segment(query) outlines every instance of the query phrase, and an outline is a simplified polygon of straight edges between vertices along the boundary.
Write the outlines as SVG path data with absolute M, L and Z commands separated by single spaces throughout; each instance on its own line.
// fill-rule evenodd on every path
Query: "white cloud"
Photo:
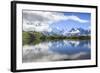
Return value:
M 31 30 L 34 31 L 32 30 L 41 31 L 51 31 L 52 29 L 48 26 L 51 24 L 55 22 L 57 22 L 63 20 L 71 20 L 76 21 L 82 23 L 86 23 L 89 21 L 87 20 L 80 19 L 78 16 L 73 15 L 69 16 L 65 16 L 63 13 L 51 12 L 37 11 L 23 11 L 23 30 L 28 31 L 28 30 L 31 31 Z
M 79 17 L 72 15 L 73 16 L 68 16 L 68 20 L 69 19 L 80 22 L 81 23 L 87 23 L 88 21 L 89 20 L 84 20 L 79 18 Z

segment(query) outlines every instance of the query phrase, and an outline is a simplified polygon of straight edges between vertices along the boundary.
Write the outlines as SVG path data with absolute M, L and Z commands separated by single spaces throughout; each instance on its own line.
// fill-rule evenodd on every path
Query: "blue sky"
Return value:
M 52 23 L 54 24 L 50 26 L 54 28 L 55 28 L 59 27 L 60 29 L 58 30 L 62 30 L 62 29 L 66 30 L 70 30 L 72 28 L 78 28 L 89 29 L 91 25 L 90 21 L 91 19 L 91 14 L 89 13 L 83 13 L 69 12 L 61 12 L 65 15 L 63 16 L 76 16 L 80 18 L 81 19 L 89 21 L 85 23 L 79 23 L 81 22 L 70 20 L 72 19 L 67 20 L 63 20 L 56 22 Z
M 71 29 L 72 28 L 77 28 L 90 29 L 91 23 L 90 24 L 91 20 L 91 14 L 89 13 L 84 13 L 80 12 L 82 13 L 76 12 L 56 12 L 42 11 L 23 11 L 23 30 L 28 31 L 38 31 L 40 32 L 45 31 L 49 31 L 49 32 L 57 29 L 59 32 L 59 30 L 63 30 L 67 31 Z

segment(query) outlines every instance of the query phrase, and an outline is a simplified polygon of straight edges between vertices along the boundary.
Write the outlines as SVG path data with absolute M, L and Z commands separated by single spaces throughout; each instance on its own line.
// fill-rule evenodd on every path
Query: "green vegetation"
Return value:
M 33 31 L 35 32 L 24 32 L 23 30 L 23 44 L 29 44 L 30 43 L 37 44 L 43 41 L 47 41 L 60 40 L 66 39 L 77 40 L 81 40 L 90 39 L 90 36 L 72 36 L 70 37 L 58 35 L 47 36 L 42 34 L 43 33 L 37 32 Z
M 22 35 L 23 37 L 22 38 L 23 44 L 27 44 L 30 43 L 32 38 L 31 39 L 31 34 L 26 32 L 23 32 Z
M 43 35 L 38 32 L 25 32 L 23 31 L 22 37 L 23 35 L 22 39 L 23 37 L 23 44 L 30 44 L 31 43 L 36 44 L 42 41 L 40 39 L 42 36 Z

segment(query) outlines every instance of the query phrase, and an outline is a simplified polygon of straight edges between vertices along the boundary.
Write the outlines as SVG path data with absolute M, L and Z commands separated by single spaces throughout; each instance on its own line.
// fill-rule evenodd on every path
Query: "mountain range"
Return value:
M 88 30 L 81 28 L 73 28 L 68 31 L 64 30 L 58 30 L 56 29 L 49 32 L 43 31 L 42 33 L 45 35 L 57 35 L 70 36 L 87 36 L 91 34 L 91 30 L 89 28 Z

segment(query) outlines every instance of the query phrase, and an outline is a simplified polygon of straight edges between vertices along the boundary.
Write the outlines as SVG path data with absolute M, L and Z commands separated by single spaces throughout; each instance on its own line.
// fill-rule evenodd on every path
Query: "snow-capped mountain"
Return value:
M 72 28 L 69 32 L 69 33 L 74 34 L 76 34 L 80 33 L 80 30 L 75 28 Z
M 85 36 L 90 35 L 91 31 L 90 30 L 86 30 L 82 28 L 71 28 L 73 29 L 69 30 L 66 34 L 65 31 L 63 35 L 70 36 Z

